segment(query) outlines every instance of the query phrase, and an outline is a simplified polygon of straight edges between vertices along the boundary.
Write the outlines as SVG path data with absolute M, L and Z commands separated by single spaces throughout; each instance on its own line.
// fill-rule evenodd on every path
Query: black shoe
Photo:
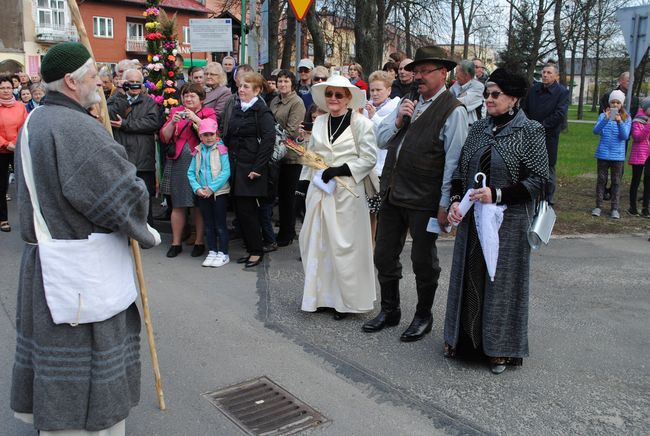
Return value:
M 171 245 L 166 255 L 169 258 L 173 258 L 175 257 L 182 252 L 182 246 L 180 245 Z
M 272 243 L 270 243 L 263 246 L 263 252 L 266 253 L 276 251 L 278 248 L 278 244 L 274 242 Z
M 334 312 L 333 318 L 334 320 L 339 321 L 344 319 L 348 317 L 349 313 L 344 313 L 336 311 Z
M 650 210 L 648 209 L 642 209 L 641 214 L 642 217 L 646 218 L 650 218 Z
M 202 245 L 194 245 L 194 246 L 191 253 L 191 257 L 199 257 L 203 255 L 205 251 L 205 245 L 201 244 Z
M 245 264 L 245 268 L 249 268 L 254 267 L 260 264 L 263 260 L 263 255 L 260 255 L 258 259 L 254 261 L 252 261 L 249 259 Z
M 238 264 L 243 264 L 248 262 L 250 257 L 250 255 L 242 257 L 236 260 Z
M 429 333 L 432 328 L 433 320 L 432 315 L 430 315 L 423 317 L 416 315 L 411 323 L 401 336 L 400 340 L 404 342 L 412 342 L 417 341 L 423 338 L 425 334 Z
M 627 214 L 633 216 L 639 216 L 639 213 L 637 209 L 634 209 L 630 207 L 630 208 L 627 209 Z
M 295 237 L 295 236 L 288 239 L 282 239 L 278 238 L 277 241 L 277 246 L 280 247 L 285 247 L 291 245 Z
M 399 308 L 393 310 L 389 312 L 381 310 L 377 316 L 363 324 L 362 329 L 365 332 L 377 332 L 382 330 L 383 328 L 395 326 L 399 324 L 401 316 L 401 312 Z

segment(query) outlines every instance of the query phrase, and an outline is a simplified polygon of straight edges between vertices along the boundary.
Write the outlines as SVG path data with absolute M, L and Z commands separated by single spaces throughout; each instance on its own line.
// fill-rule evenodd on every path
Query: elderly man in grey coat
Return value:
M 25 244 L 21 264 L 17 300 L 17 343 L 12 378 L 10 407 L 18 418 L 33 424 L 41 436 L 98 434 L 114 436 L 125 434 L 125 419 L 139 400 L 141 369 L 139 352 L 141 320 L 135 303 L 104 321 L 75 325 L 54 323 L 45 293 L 40 253 L 35 231 L 32 205 L 22 168 L 21 152 L 23 145 L 21 140 L 17 145 L 18 194 L 21 234 Z M 42 62 L 41 73 L 50 90 L 45 105 L 34 110 L 26 125 L 29 132 L 29 153 L 41 210 L 53 239 L 61 240 L 84 240 L 92 234 L 118 232 L 140 242 L 144 248 L 160 244 L 160 235 L 146 224 L 148 194 L 144 182 L 136 177 L 136 167 L 128 161 L 125 150 L 85 109 L 99 102 L 98 90 L 101 84 L 95 65 L 87 50 L 80 43 L 62 43 L 51 47 Z M 114 253 L 106 253 L 103 258 L 109 263 Z
M 151 98 L 143 94 L 143 76 L 141 72 L 134 68 L 124 71 L 122 90 L 114 94 L 107 102 L 108 110 L 115 140 L 125 147 L 129 161 L 135 165 L 137 170 L 136 175 L 145 182 L 150 198 L 155 196 L 155 180 L 156 146 L 155 135 L 162 125 L 161 114 L 161 107 Z M 150 200 L 147 219 L 149 224 L 153 225 L 151 201 Z
M 465 107 L 468 113 L 468 124 L 470 126 L 481 117 L 484 100 L 483 94 L 486 87 L 480 81 L 475 78 L 475 64 L 468 60 L 463 60 L 455 67 L 455 72 L 456 82 L 450 87 L 450 91 Z

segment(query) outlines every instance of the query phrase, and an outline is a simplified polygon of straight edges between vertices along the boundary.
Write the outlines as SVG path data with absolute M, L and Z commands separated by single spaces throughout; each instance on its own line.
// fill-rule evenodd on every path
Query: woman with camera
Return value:
M 197 84 L 187 84 L 181 89 L 181 93 L 183 105 L 171 109 L 168 120 L 160 130 L 160 136 L 163 141 L 170 143 L 167 152 L 167 162 L 161 188 L 162 193 L 171 196 L 173 208 L 171 214 L 172 236 L 172 244 L 166 256 L 172 258 L 182 252 L 182 235 L 186 222 L 186 208 L 190 207 L 196 230 L 196 237 L 194 247 L 191 253 L 191 257 L 200 257 L 204 252 L 204 226 L 202 218 L 196 206 L 196 198 L 187 177 L 187 171 L 196 148 L 199 144 L 198 129 L 201 120 L 208 118 L 217 120 L 215 111 L 210 108 L 203 107 L 205 92 L 202 86 Z

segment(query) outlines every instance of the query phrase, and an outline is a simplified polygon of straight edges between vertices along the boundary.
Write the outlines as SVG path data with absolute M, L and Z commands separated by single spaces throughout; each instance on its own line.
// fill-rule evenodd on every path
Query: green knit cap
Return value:
M 50 48 L 42 60 L 41 67 L 41 77 L 46 84 L 63 78 L 66 74 L 74 72 L 82 66 L 91 56 L 83 44 L 75 42 L 66 42 L 57 44 Z

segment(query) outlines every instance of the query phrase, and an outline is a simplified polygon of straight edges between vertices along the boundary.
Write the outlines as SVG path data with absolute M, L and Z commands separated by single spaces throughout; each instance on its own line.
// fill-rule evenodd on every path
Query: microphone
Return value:
M 417 84 L 413 84 L 410 89 L 409 93 L 407 97 L 410 100 L 414 101 L 418 99 L 419 97 L 418 86 Z M 411 121 L 411 116 L 404 116 L 403 119 L 404 125 L 408 125 Z

